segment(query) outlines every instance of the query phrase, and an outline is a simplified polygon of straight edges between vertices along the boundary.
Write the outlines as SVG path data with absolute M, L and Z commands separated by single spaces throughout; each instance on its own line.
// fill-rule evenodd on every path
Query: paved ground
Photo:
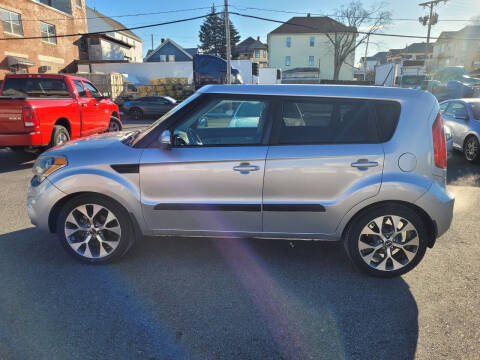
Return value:
M 32 156 L 15 154 L 0 149 L 0 359 L 324 359 L 478 359 L 480 352 L 479 278 L 480 238 L 479 205 L 480 201 L 480 166 L 468 164 L 457 154 L 449 162 L 449 187 L 456 195 L 455 218 L 451 229 L 426 256 L 418 268 L 402 278 L 383 280 L 366 277 L 357 273 L 349 264 L 340 245 L 296 242 L 292 248 L 288 242 L 167 238 L 142 240 L 121 262 L 107 266 L 84 266 L 66 254 L 54 236 L 36 231 L 30 224 L 25 209 L 25 191 L 30 177 Z

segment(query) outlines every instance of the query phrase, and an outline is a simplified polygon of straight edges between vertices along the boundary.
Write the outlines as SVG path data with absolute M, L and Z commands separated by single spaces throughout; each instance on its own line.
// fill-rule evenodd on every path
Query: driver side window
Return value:
M 252 145 L 261 144 L 266 117 L 267 104 L 265 101 L 234 99 L 225 99 L 217 98 L 209 101 L 198 110 L 190 114 L 172 129 L 173 139 L 173 143 L 174 147 L 189 146 L 230 145 Z

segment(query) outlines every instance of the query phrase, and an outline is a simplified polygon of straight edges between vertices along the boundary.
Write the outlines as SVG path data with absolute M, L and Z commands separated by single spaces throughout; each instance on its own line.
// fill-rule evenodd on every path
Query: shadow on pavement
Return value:
M 55 237 L 31 228 L 0 236 L 0 281 L 3 290 L 0 294 L 0 349 L 9 349 L 13 357 L 30 359 L 45 358 L 90 359 L 310 359 L 414 359 L 418 335 L 418 309 L 407 285 L 401 278 L 386 280 L 367 277 L 358 273 L 352 268 L 339 244 L 322 244 L 310 242 L 295 242 L 252 240 L 165 238 L 145 238 L 134 246 L 129 254 L 117 263 L 103 266 L 83 265 L 69 256 Z
M 32 168 L 34 162 L 38 155 L 39 154 L 34 154 L 22 152 L 21 151 L 17 152 L 5 149 L 0 149 L 0 173 L 4 173 L 31 168 Z
M 448 165 L 447 182 L 449 185 L 472 186 L 480 186 L 480 165 L 470 163 L 464 159 L 463 155 L 461 152 L 454 150 L 452 157 L 448 161 Z

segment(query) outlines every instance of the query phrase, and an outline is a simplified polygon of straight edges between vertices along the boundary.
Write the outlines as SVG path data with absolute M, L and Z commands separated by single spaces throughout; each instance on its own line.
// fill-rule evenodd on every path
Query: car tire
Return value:
M 406 273 L 416 267 L 422 259 L 426 251 L 428 238 L 425 224 L 420 214 L 412 208 L 398 204 L 387 204 L 373 207 L 358 214 L 350 223 L 345 234 L 344 243 L 347 254 L 353 263 L 358 269 L 371 276 L 387 278 L 399 276 Z M 397 224 L 395 234 L 393 224 Z
M 465 139 L 464 144 L 463 150 L 464 156 L 466 160 L 472 163 L 478 163 L 480 159 L 480 146 L 479 141 L 477 137 L 473 135 L 471 135 Z
M 117 132 L 122 130 L 122 125 L 121 121 L 117 118 L 115 117 L 111 117 L 108 129 L 107 128 L 107 132 Z
M 126 209 L 115 201 L 105 196 L 93 194 L 78 195 L 70 200 L 63 206 L 58 215 L 56 232 L 62 244 L 71 255 L 80 261 L 91 264 L 102 264 L 111 262 L 123 256 L 131 247 L 135 240 L 136 234 L 134 226 Z
M 144 116 L 144 115 L 143 111 L 139 108 L 132 108 L 129 112 L 130 117 L 134 120 L 142 120 Z
M 49 147 L 53 147 L 61 144 L 70 140 L 70 135 L 68 131 L 64 126 L 60 125 L 55 125 L 53 130 Z

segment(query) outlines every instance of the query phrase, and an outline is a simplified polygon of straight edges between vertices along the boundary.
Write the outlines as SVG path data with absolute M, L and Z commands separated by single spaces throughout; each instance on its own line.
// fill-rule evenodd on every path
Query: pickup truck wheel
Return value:
M 55 125 L 52 134 L 51 142 L 50 143 L 50 147 L 56 146 L 61 144 L 70 140 L 70 135 L 67 129 L 63 126 L 59 125 Z
M 142 110 L 138 108 L 133 108 L 129 111 L 129 115 L 134 119 L 132 120 L 142 120 L 143 116 L 144 115 Z
M 110 132 L 117 132 L 122 130 L 122 125 L 119 119 L 112 117 L 110 120 L 109 126 L 107 131 Z

